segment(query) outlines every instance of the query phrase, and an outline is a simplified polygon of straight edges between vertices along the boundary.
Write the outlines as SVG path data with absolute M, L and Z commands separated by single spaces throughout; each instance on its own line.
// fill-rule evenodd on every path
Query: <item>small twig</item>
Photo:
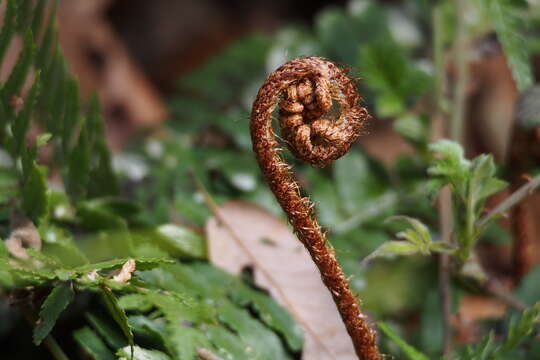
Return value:
M 507 305 L 520 311 L 524 311 L 527 307 L 527 306 L 505 289 L 500 282 L 493 278 L 491 278 L 481 284 L 481 287 L 487 292 L 491 294 L 503 302 Z
M 444 125 L 444 121 L 447 116 L 443 107 L 444 92 L 446 83 L 446 68 L 444 58 L 443 27 L 442 9 L 440 5 L 436 5 L 433 10 L 432 19 L 434 32 L 433 39 L 433 53 L 435 68 L 435 111 L 432 121 L 432 134 L 433 140 L 437 140 L 443 137 L 445 132 Z M 451 274 L 451 257 L 447 254 L 440 254 L 438 258 L 438 292 L 440 301 L 442 317 L 442 339 L 443 355 L 448 358 L 451 358 L 452 346 L 452 336 L 450 324 L 451 318 L 451 284 L 450 280 Z M 441 233 L 441 241 L 451 243 L 452 241 L 453 218 L 452 201 L 450 189 L 446 187 L 441 190 L 438 203 L 439 218 Z
M 532 193 L 534 189 L 540 186 L 540 174 L 533 178 L 533 179 L 516 191 L 478 221 L 476 225 L 479 226 L 483 226 L 495 218 L 503 214 L 517 204 Z
M 214 354 L 207 349 L 203 348 L 198 348 L 197 351 L 197 355 L 203 360 L 221 360 L 223 359 Z
M 463 134 L 463 129 L 466 107 L 466 90 L 469 78 L 468 49 L 468 39 L 466 19 L 467 1 L 463 0 L 456 0 L 455 3 L 457 14 L 457 33 L 454 45 L 455 53 L 456 81 L 454 86 L 453 103 L 450 126 L 450 138 L 462 144 Z
M 289 311 L 293 314 L 295 319 L 299 322 L 307 333 L 309 333 L 322 350 L 329 355 L 331 359 L 335 359 L 335 356 L 332 351 L 328 348 L 311 327 L 294 309 L 294 305 L 288 298 L 286 294 L 272 275 L 258 260 L 255 254 L 242 241 L 240 237 L 235 230 L 224 218 L 221 214 L 218 206 L 204 186 L 198 179 L 192 171 L 188 172 L 192 178 L 197 189 L 203 196 L 205 202 L 218 221 L 226 228 L 235 242 L 249 258 L 250 260 L 255 266 L 271 284 L 274 289 L 275 289 Z
M 451 286 L 451 257 L 447 254 L 439 254 L 438 272 L 439 284 L 438 288 L 442 314 L 442 337 L 443 355 L 448 358 L 451 358 L 452 348 L 452 333 L 450 324 L 451 322 L 451 296 L 452 291 Z M 441 242 L 452 243 L 452 231 L 453 227 L 452 206 L 451 193 L 450 188 L 446 187 L 441 190 L 439 200 L 439 207 L 441 234 Z

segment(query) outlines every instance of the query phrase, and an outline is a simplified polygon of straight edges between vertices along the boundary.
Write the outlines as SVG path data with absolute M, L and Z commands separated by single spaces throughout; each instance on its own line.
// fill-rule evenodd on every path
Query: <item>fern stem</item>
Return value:
M 381 356 L 376 344 L 375 335 L 349 286 L 348 282 L 313 213 L 313 206 L 309 199 L 301 196 L 299 186 L 291 173 L 289 165 L 283 162 L 276 136 L 272 127 L 273 111 L 278 107 L 281 133 L 292 153 L 299 158 L 316 166 L 324 166 L 346 153 L 357 138 L 365 120 L 369 118 L 367 110 L 358 104 L 360 99 L 352 79 L 347 76 L 346 71 L 327 60 L 317 57 L 308 57 L 289 61 L 272 73 L 261 87 L 254 103 L 251 115 L 251 133 L 253 148 L 262 172 L 266 180 L 293 227 L 299 239 L 307 249 L 320 272 L 323 282 L 331 294 L 352 341 L 358 357 L 365 360 L 380 360 Z M 337 110 L 334 114 L 331 110 L 335 108 L 333 101 L 337 102 Z

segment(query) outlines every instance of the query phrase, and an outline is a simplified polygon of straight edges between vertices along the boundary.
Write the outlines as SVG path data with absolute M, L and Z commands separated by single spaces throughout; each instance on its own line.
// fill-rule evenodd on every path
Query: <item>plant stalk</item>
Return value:
M 442 8 L 440 4 L 434 6 L 432 15 L 433 31 L 433 53 L 435 69 L 435 109 L 432 121 L 432 140 L 435 141 L 444 137 L 445 132 L 444 125 L 447 115 L 444 108 L 446 77 L 446 67 L 444 59 L 444 48 Z M 450 325 L 451 309 L 450 256 L 447 254 L 440 254 L 438 258 L 438 290 L 441 309 L 442 345 L 443 355 L 447 358 L 451 357 L 452 347 L 452 337 Z M 442 242 L 452 243 L 453 216 L 451 190 L 446 186 L 441 191 L 439 196 L 438 207 Z

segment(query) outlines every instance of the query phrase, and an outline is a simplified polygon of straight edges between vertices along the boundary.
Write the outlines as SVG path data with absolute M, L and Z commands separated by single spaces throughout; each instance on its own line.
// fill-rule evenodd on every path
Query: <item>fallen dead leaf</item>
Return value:
M 124 264 L 119 272 L 114 276 L 112 280 L 118 282 L 124 283 L 129 281 L 131 278 L 132 274 L 136 269 L 136 264 L 134 259 L 128 259 Z
M 253 267 L 256 284 L 268 290 L 274 298 L 289 310 L 305 331 L 305 341 L 302 359 L 317 360 L 337 359 L 342 360 L 357 359 L 353 346 L 331 297 L 321 280 L 318 270 L 303 246 L 285 223 L 263 209 L 248 203 L 233 201 L 218 207 L 220 221 L 215 217 L 210 218 L 206 224 L 210 261 L 236 275 L 246 267 Z

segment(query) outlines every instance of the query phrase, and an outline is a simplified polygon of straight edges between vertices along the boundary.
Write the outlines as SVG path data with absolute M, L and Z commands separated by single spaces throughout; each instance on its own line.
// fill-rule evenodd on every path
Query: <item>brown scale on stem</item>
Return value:
M 346 71 L 327 60 L 319 57 L 307 57 L 292 60 L 284 64 L 270 75 L 260 89 L 253 105 L 251 117 L 251 133 L 253 148 L 263 174 L 281 206 L 287 215 L 300 241 L 305 245 L 321 274 L 321 278 L 331 294 L 354 345 L 357 355 L 364 360 L 373 360 L 382 359 L 376 344 L 375 333 L 370 327 L 331 248 L 327 244 L 326 239 L 313 213 L 313 206 L 309 199 L 301 196 L 298 185 L 293 176 L 288 165 L 281 158 L 279 145 L 272 127 L 273 112 L 279 107 L 279 121 L 282 136 L 291 152 L 299 158 L 313 165 L 322 167 L 345 154 L 359 135 L 364 122 L 370 117 L 366 109 L 359 105 L 360 98 L 352 79 L 348 77 Z

